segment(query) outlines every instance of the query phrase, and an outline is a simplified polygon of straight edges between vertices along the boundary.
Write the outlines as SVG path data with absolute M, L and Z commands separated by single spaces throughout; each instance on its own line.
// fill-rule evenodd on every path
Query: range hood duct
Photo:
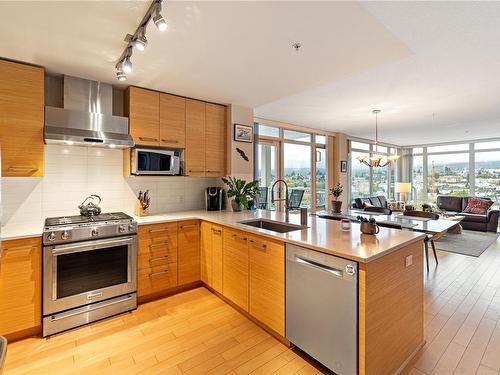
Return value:
M 112 101 L 113 91 L 111 85 L 69 76 L 64 76 L 64 108 L 45 106 L 45 127 L 44 134 L 46 143 L 61 143 L 94 146 L 125 148 L 134 147 L 134 142 L 129 133 L 128 117 L 112 116 Z

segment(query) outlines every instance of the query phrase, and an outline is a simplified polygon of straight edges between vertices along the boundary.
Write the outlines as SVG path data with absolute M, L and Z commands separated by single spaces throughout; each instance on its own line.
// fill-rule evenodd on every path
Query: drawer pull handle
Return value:
M 267 249 L 267 245 L 265 244 L 259 243 L 253 240 L 249 240 L 250 243 L 256 248 L 261 250 L 265 250 Z
M 160 229 L 151 229 L 150 228 L 149 233 L 154 233 L 167 232 L 170 230 L 167 228 L 164 228 Z
M 150 244 L 149 247 L 151 248 L 163 246 L 167 245 L 170 243 L 168 241 L 164 242 L 155 244 Z
M 152 277 L 168 273 L 168 270 L 164 270 L 162 271 L 157 272 L 153 273 L 151 273 L 150 272 L 149 277 Z
M 247 237 L 239 236 L 235 234 L 234 234 L 231 236 L 235 239 L 243 241 L 247 241 Z
M 176 143 L 176 144 L 180 142 L 177 140 L 161 139 L 162 142 L 167 143 Z
M 162 260 L 166 260 L 170 258 L 169 257 L 168 255 L 166 256 L 154 258 L 151 258 L 149 261 L 150 264 L 154 262 Z
M 190 224 L 186 225 L 182 225 L 181 224 L 180 229 L 188 228 L 191 228 L 198 227 L 198 224 Z
M 29 166 L 10 166 L 9 165 L 8 170 L 15 171 L 24 171 L 35 172 L 39 170 L 37 167 Z
M 190 173 L 203 173 L 206 171 L 202 170 L 189 170 Z
M 222 232 L 222 230 L 220 229 L 215 229 L 213 228 L 211 229 L 213 233 L 220 235 Z
M 222 171 L 218 170 L 208 170 L 205 172 L 210 173 L 222 173 Z
M 139 137 L 140 140 L 143 141 L 157 142 L 158 140 L 157 138 L 145 137 Z

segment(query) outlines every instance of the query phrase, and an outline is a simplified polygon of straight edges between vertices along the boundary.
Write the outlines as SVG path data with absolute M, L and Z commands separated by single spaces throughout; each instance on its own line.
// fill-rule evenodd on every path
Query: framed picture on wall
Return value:
M 341 173 L 346 173 L 347 171 L 347 162 L 346 160 L 342 160 L 340 163 L 340 169 Z
M 253 141 L 253 127 L 251 126 L 244 125 L 235 123 L 234 126 L 234 140 L 236 141 L 248 143 L 252 143 Z

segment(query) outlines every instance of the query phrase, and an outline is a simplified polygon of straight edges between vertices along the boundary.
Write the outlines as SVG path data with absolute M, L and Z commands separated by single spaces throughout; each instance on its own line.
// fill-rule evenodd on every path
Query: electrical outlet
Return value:
M 410 266 L 413 264 L 413 257 L 414 256 L 410 255 L 405 258 L 405 267 L 409 267 Z

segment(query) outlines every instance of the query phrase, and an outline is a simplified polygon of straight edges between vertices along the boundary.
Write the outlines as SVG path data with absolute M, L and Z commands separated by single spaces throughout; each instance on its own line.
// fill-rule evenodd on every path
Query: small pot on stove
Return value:
M 93 194 L 89 196 L 77 207 L 80 209 L 80 215 L 87 217 L 90 217 L 98 215 L 101 213 L 101 209 L 99 206 L 100 202 L 101 204 L 101 198 L 97 195 Z M 98 202 L 94 204 L 94 202 L 97 198 Z

